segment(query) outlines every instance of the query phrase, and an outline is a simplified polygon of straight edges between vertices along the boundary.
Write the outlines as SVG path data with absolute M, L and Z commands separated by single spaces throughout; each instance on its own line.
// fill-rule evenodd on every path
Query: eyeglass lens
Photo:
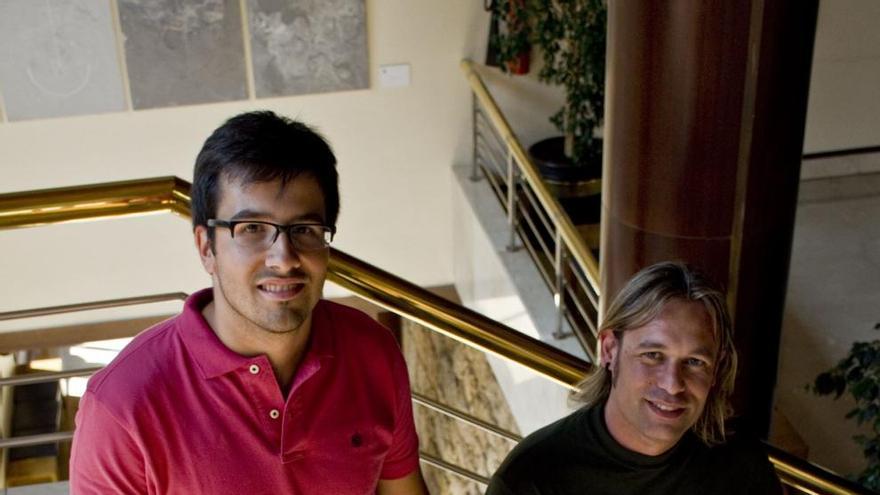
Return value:
M 315 250 L 327 247 L 331 241 L 332 233 L 327 226 L 312 224 L 296 224 L 285 226 L 277 226 L 273 224 L 254 222 L 236 223 L 233 232 L 233 237 L 237 244 L 248 249 L 266 249 L 272 245 L 280 235 L 282 230 L 285 230 L 293 247 L 302 250 Z

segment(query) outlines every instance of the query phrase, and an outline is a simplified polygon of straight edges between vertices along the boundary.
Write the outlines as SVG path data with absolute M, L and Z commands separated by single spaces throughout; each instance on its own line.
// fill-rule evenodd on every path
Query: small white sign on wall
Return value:
M 410 85 L 410 64 L 390 64 L 388 65 L 381 65 L 379 69 L 379 77 L 380 87 L 385 88 L 392 88 L 405 87 Z

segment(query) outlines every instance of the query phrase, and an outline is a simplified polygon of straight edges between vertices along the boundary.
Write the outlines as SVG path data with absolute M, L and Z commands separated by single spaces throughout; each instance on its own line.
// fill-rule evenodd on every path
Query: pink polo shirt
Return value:
M 192 494 L 373 494 L 379 479 L 395 479 L 413 472 L 418 466 L 418 440 L 414 428 L 409 385 L 404 360 L 391 333 L 358 310 L 321 300 L 314 310 L 310 346 L 296 374 L 289 395 L 285 401 L 266 356 L 242 357 L 222 345 L 199 311 L 213 299 L 210 288 L 190 295 L 181 314 L 138 335 L 111 364 L 91 378 L 80 404 L 71 458 L 71 493 Z

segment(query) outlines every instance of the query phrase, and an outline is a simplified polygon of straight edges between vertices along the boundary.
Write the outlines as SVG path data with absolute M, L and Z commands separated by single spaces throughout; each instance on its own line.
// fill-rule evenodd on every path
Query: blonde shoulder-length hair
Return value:
M 644 326 L 658 316 L 666 304 L 673 299 L 699 302 L 703 304 L 713 322 L 714 335 L 719 346 L 714 372 L 714 380 L 702 414 L 691 429 L 708 446 L 725 442 L 725 422 L 732 412 L 729 400 L 733 390 L 737 364 L 737 357 L 733 342 L 731 326 L 724 295 L 713 287 L 699 272 L 682 262 L 662 262 L 644 269 L 631 278 L 610 304 L 600 327 L 600 331 L 611 330 L 619 340 L 627 331 Z M 611 372 L 605 366 L 597 366 L 596 370 L 579 384 L 577 391 L 572 394 L 572 400 L 583 403 L 588 407 L 604 403 L 610 394 L 612 386 Z

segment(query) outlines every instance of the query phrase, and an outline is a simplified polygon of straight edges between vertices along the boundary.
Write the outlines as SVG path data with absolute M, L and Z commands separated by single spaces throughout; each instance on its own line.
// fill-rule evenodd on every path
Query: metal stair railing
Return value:
M 480 180 L 485 177 L 492 191 L 496 194 L 507 217 L 509 228 L 508 250 L 515 250 L 517 235 L 531 256 L 553 296 L 556 312 L 555 326 L 553 336 L 558 339 L 573 335 L 577 337 L 589 358 L 595 360 L 599 315 L 599 301 L 600 291 L 598 262 L 557 200 L 552 195 L 475 68 L 475 64 L 469 60 L 463 60 L 460 64 L 473 92 L 473 166 L 471 180 Z M 564 332 L 563 320 L 568 322 L 572 332 Z

